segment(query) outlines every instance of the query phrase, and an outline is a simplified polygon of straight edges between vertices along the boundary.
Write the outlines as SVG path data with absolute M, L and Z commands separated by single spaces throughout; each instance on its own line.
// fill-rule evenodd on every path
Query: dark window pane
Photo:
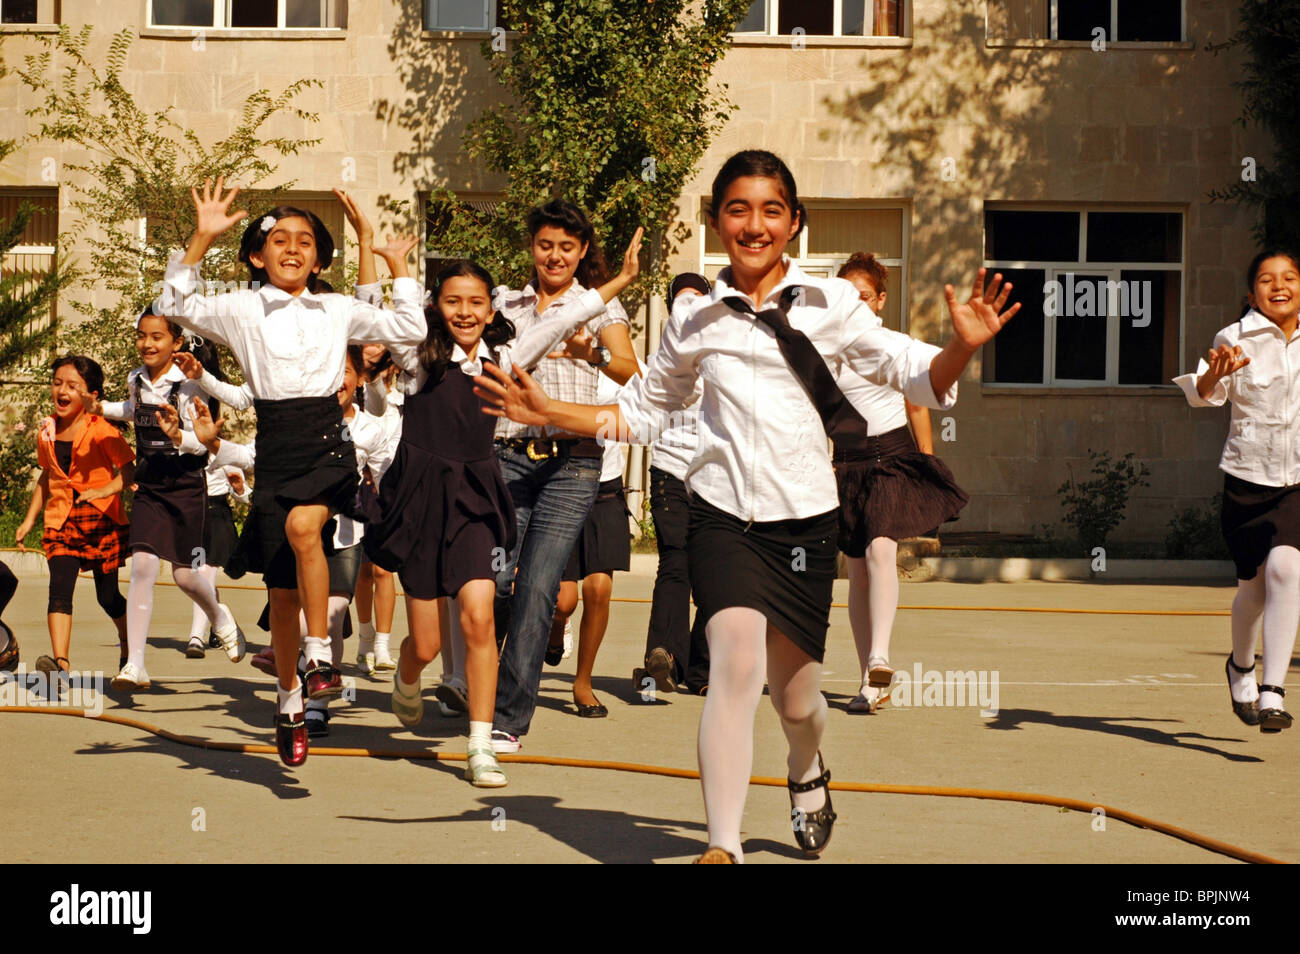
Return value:
M 1129 316 L 1120 319 L 1119 384 L 1166 384 L 1177 372 L 1177 333 L 1181 276 L 1179 272 L 1126 270 L 1120 274 L 1129 292 Z
M 483 30 L 489 28 L 483 0 L 426 0 L 427 27 L 434 29 L 472 29 Z
M 1163 41 L 1176 42 L 1182 40 L 1182 0 L 1120 0 L 1118 11 L 1117 39 L 1127 41 Z
M 866 28 L 866 6 L 867 0 L 842 0 L 841 34 L 848 36 L 858 36 L 863 35 Z
M 1056 379 L 1105 381 L 1106 373 L 1106 340 L 1109 306 L 1105 276 L 1074 274 L 1061 276 L 1056 312 L 1055 375 Z
M 824 36 L 833 34 L 833 0 L 802 0 L 798 2 L 784 0 L 778 5 L 779 27 L 778 32 L 782 35 L 792 35 L 796 29 L 802 29 L 804 35 L 815 36 Z
M 324 13 L 322 0 L 285 0 L 285 25 L 289 28 L 319 28 L 324 26 L 323 17 Z
M 1101 27 L 1105 32 L 1106 39 L 1111 41 L 1110 0 L 1057 0 L 1057 38 L 1063 40 L 1094 40 L 1094 29 Z
M 7 23 L 37 23 L 37 0 L 4 0 L 0 5 L 0 22 Z
M 986 213 L 985 257 L 989 260 L 1078 262 L 1079 213 L 1007 210 L 991 210 Z
M 1042 269 L 1024 270 L 1003 270 L 1003 275 L 1015 285 L 1012 294 L 1022 305 L 1021 310 L 1000 332 L 993 341 L 994 357 L 994 381 L 998 383 L 1043 383 L 1043 369 L 1044 327 L 1043 307 L 1044 273 Z
M 183 26 L 212 27 L 214 20 L 214 9 L 213 0 L 153 0 L 153 24 L 160 26 Z M 9 3 L 5 3 L 6 11 Z
M 278 12 L 275 0 L 230 0 L 230 27 L 241 28 L 276 28 L 278 24 Z
M 766 12 L 766 0 L 754 0 L 746 14 L 736 26 L 733 32 L 740 33 L 752 32 L 767 33 Z
M 1087 262 L 1164 262 L 1175 263 L 1181 261 L 1181 215 L 1176 213 L 1149 213 L 1093 212 L 1088 214 L 1087 231 Z

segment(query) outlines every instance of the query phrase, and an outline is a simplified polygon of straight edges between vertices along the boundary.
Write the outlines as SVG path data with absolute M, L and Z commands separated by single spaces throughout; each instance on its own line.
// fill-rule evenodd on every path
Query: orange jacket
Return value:
M 38 465 L 46 472 L 48 495 L 44 511 L 44 526 L 54 529 L 61 528 L 73 506 L 74 491 L 82 492 L 104 486 L 114 479 L 114 471 L 135 458 L 134 452 L 117 428 L 101 417 L 88 414 L 86 425 L 73 448 L 71 474 L 65 473 L 59 465 L 55 452 L 55 422 L 52 416 L 42 420 L 38 435 Z M 88 502 L 121 526 L 127 522 L 120 493 Z

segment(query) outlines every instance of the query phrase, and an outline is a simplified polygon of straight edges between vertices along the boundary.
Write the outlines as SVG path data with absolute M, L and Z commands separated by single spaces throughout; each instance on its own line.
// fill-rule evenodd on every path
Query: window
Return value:
M 0 24 L 11 25 L 36 24 L 54 24 L 58 22 L 56 7 L 57 0 L 0 0 Z
M 52 267 L 55 258 L 58 230 L 58 192 L 56 188 L 0 188 L 0 220 L 8 222 L 16 216 L 21 206 L 25 204 L 36 207 L 36 211 L 27 224 L 16 245 L 0 258 L 0 281 L 7 281 L 17 274 L 25 277 L 14 291 L 15 296 L 29 294 Z M 47 326 L 55 319 L 56 303 L 52 302 L 47 314 L 38 319 L 26 330 L 30 333 Z
M 150 0 L 150 26 L 226 29 L 340 29 L 346 27 L 347 0 Z
M 984 351 L 983 380 L 988 383 L 1072 387 L 1164 385 L 1177 373 L 1181 323 L 1183 216 L 1179 212 L 1153 211 L 992 209 L 985 212 L 985 267 L 999 271 L 1015 285 L 1012 295 L 1022 309 Z
M 903 0 L 754 0 L 744 18 L 738 23 L 733 32 L 737 34 L 831 36 L 905 36 Z
M 499 4 L 494 0 L 424 0 L 424 29 L 429 30 L 468 30 L 487 31 L 496 26 L 503 26 Z
M 808 224 L 788 247 L 787 252 L 805 273 L 819 277 L 832 277 L 855 251 L 871 251 L 888 270 L 888 283 L 885 309 L 881 317 L 886 327 L 896 330 L 905 329 L 907 216 L 903 207 L 870 207 L 805 201 L 808 211 Z M 708 225 L 707 215 L 702 215 L 703 246 L 702 271 L 712 281 L 729 260 L 716 234 Z
M 1096 28 L 1101 28 L 1107 41 L 1133 41 L 1178 42 L 1183 40 L 1183 0 L 1050 0 L 1051 38 L 1062 40 L 1094 40 Z

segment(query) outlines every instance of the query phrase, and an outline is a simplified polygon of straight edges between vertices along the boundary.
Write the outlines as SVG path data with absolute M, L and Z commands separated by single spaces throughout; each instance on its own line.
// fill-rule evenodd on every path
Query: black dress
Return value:
M 137 443 L 136 489 L 131 510 L 129 551 L 143 550 L 154 553 L 162 560 L 178 565 L 206 562 L 204 545 L 207 503 L 205 471 L 207 454 L 180 454 L 158 425 L 156 415 L 162 406 L 141 402 L 141 391 L 137 380 L 135 391 L 134 425 Z M 174 382 L 168 398 L 169 403 L 178 409 L 180 382 Z
M 495 418 L 482 413 L 482 402 L 473 393 L 473 379 L 450 362 L 439 380 L 428 379 L 419 392 L 405 397 L 401 440 L 394 460 L 381 482 L 379 494 L 380 519 L 368 524 L 363 542 L 368 557 L 374 564 L 399 574 L 405 593 L 420 600 L 455 595 L 471 579 L 492 579 L 515 544 L 515 513 L 494 449 Z

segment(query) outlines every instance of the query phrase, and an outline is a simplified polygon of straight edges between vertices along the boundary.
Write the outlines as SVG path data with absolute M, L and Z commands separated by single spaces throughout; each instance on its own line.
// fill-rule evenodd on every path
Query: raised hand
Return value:
M 639 255 L 644 234 L 644 228 L 638 226 L 625 252 L 621 270 L 619 274 L 629 283 L 635 279 L 639 273 Z
M 1244 354 L 1240 345 L 1230 348 L 1225 344 L 1218 348 L 1207 351 L 1206 359 L 1210 370 L 1202 377 L 1208 377 L 1212 384 L 1234 373 L 1249 364 L 1251 359 Z
M 1020 302 L 1003 311 L 1013 286 L 1010 282 L 1003 283 L 1001 273 L 995 274 L 990 282 L 985 282 L 986 268 L 980 268 L 974 280 L 970 299 L 964 303 L 958 302 L 953 285 L 945 285 L 945 295 L 953 325 L 955 336 L 966 349 L 973 351 L 994 337 L 1001 329 L 1020 309 Z
M 207 403 L 197 396 L 192 399 L 192 410 L 191 421 L 195 436 L 206 448 L 215 453 L 216 449 L 211 445 L 216 444 L 219 448 L 220 431 L 225 422 L 225 418 L 220 418 L 214 421 Z
M 204 369 L 201 363 L 192 352 L 175 352 L 173 356 L 173 363 L 191 380 L 201 379 Z
M 373 244 L 374 232 L 373 227 L 365 215 L 350 194 L 339 188 L 335 188 L 333 191 L 343 206 L 346 218 L 356 232 L 359 245 L 368 246 Z
M 547 414 L 550 400 L 547 394 L 523 368 L 514 368 L 514 379 L 495 364 L 485 363 L 483 367 L 489 374 L 475 377 L 474 393 L 484 401 L 483 412 L 496 417 L 506 417 L 519 423 L 531 426 L 544 426 L 549 423 Z
M 231 214 L 228 209 L 240 191 L 236 186 L 227 194 L 223 195 L 224 177 L 218 177 L 214 192 L 211 179 L 205 180 L 201 196 L 197 189 L 192 188 L 191 193 L 195 203 L 197 216 L 196 235 L 207 238 L 209 242 L 248 216 L 247 210 L 239 210 Z
M 98 416 L 102 416 L 103 410 L 102 403 L 97 394 L 91 394 L 82 389 L 80 386 L 76 386 L 75 390 L 86 412 L 92 415 Z
M 598 350 L 600 346 L 598 341 L 584 327 L 567 340 L 563 349 L 549 353 L 546 357 L 555 359 L 566 358 L 585 361 L 592 364 L 599 359 Z
M 391 266 L 393 262 L 399 260 L 405 262 L 407 257 L 420 241 L 415 235 L 394 236 L 385 235 L 386 245 L 373 248 L 375 254 L 385 259 Z
M 173 444 L 179 446 L 182 440 L 182 430 L 179 412 L 176 408 L 169 404 L 163 404 L 155 414 L 156 419 L 164 434 L 171 440 Z
M 226 471 L 227 480 L 236 495 L 241 496 L 245 493 L 246 487 L 246 483 L 242 471 L 235 469 L 231 469 Z

